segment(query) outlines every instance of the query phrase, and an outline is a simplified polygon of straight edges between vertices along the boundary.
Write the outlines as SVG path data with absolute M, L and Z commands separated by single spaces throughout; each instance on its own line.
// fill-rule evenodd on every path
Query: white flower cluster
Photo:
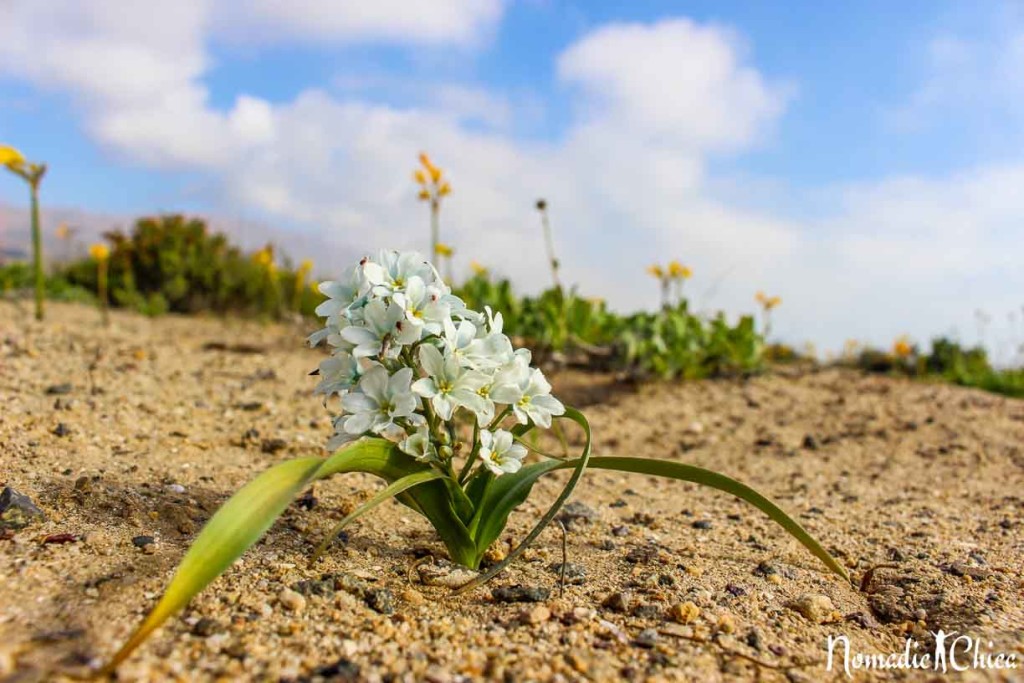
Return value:
M 440 462 L 451 457 L 450 443 L 456 414 L 463 410 L 479 427 L 478 451 L 481 462 L 497 475 L 518 470 L 527 451 L 505 430 L 496 428 L 502 417 L 512 414 L 519 423 L 550 427 L 552 416 L 564 414 L 564 406 L 550 394 L 552 388 L 539 369 L 531 367 L 531 355 L 528 349 L 514 349 L 509 338 L 502 332 L 502 314 L 472 312 L 446 285 L 435 268 L 417 252 L 381 251 L 376 258 L 365 258 L 340 280 L 321 283 L 320 291 L 329 298 L 315 312 L 326 319 L 326 327 L 309 337 L 312 346 L 325 340 L 333 349 L 331 357 L 320 363 L 318 394 L 341 396 L 342 413 L 334 419 L 334 433 L 329 449 L 363 436 L 380 436 L 396 442 L 403 451 L 422 461 Z

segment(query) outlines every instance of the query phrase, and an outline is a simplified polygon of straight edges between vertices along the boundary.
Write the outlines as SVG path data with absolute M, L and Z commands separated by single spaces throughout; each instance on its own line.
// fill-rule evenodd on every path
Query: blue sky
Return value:
M 438 0 L 427 9 L 387 0 L 368 6 L 357 3 L 184 0 L 171 8 L 141 10 L 126 1 L 11 0 L 0 28 L 0 139 L 51 165 L 44 191 L 47 206 L 104 218 L 164 210 L 199 211 L 242 238 L 271 235 L 340 262 L 370 245 L 368 236 L 399 246 L 422 246 L 422 214 L 407 179 L 417 151 L 427 148 L 451 173 L 455 187 L 445 226 L 462 259 L 493 260 L 526 291 L 544 286 L 542 260 L 502 261 L 508 249 L 536 239 L 531 197 L 548 195 L 569 275 L 621 309 L 654 304 L 657 289 L 640 275 L 642 265 L 666 253 L 694 263 L 694 296 L 709 308 L 749 310 L 754 289 L 778 290 L 787 299 L 776 326 L 782 335 L 834 347 L 852 336 L 883 343 L 906 331 L 920 338 L 954 329 L 971 338 L 975 309 L 985 308 L 1001 319 L 1024 303 L 1021 270 L 1008 254 L 1021 243 L 1024 203 L 1013 188 L 1024 175 L 1024 13 L 1012 3 L 866 2 L 855 3 L 633 2 Z M 24 203 L 23 187 L 0 181 L 0 201 L 15 224 Z

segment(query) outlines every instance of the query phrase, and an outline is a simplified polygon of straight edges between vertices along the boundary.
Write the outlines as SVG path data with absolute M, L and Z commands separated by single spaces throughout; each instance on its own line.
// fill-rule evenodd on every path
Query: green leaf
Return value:
M 497 477 L 488 487 L 478 508 L 474 538 L 478 555 L 482 555 L 505 527 L 511 511 L 525 500 L 537 479 L 551 469 L 572 467 L 574 472 L 558 497 L 533 529 L 507 557 L 489 570 L 456 590 L 454 594 L 461 594 L 485 583 L 499 574 L 535 540 L 551 522 L 574 490 L 587 467 L 590 456 L 592 436 L 589 423 L 583 414 L 568 406 L 563 417 L 579 424 L 585 432 L 585 443 L 581 457 L 567 463 L 563 461 L 546 461 L 524 467 L 518 472 Z
M 453 508 L 451 493 L 443 480 L 428 481 L 397 495 L 399 501 L 428 519 L 447 548 L 453 560 L 468 567 L 474 567 L 477 561 L 474 543 L 463 521 Z M 328 459 L 317 473 L 316 478 L 320 479 L 337 473 L 362 472 L 373 474 L 380 477 L 389 483 L 393 483 L 405 476 L 418 472 L 427 471 L 431 468 L 399 450 L 394 443 L 378 438 L 364 438 L 339 451 Z
M 197 594 L 222 573 L 247 549 L 257 541 L 283 512 L 295 497 L 312 479 L 323 462 L 322 458 L 303 458 L 282 463 L 267 470 L 232 496 L 207 523 L 185 556 L 161 599 L 139 627 L 100 674 L 110 674 L 157 628 L 167 619 L 182 608 Z
M 423 483 L 439 479 L 446 476 L 436 470 L 428 469 L 403 476 L 395 481 L 366 501 L 355 510 L 343 518 L 332 530 L 316 549 L 311 559 L 311 563 L 315 563 L 342 530 L 349 524 L 386 501 L 397 496 L 405 491 Z
M 591 458 L 589 464 L 591 468 L 614 470 L 671 478 L 695 483 L 717 489 L 731 494 L 759 509 L 793 536 L 832 571 L 847 581 L 851 581 L 846 569 L 837 561 L 799 524 L 773 502 L 752 488 L 727 476 L 695 466 L 676 462 L 643 458 L 613 456 Z M 573 462 L 558 464 L 562 467 L 571 467 Z

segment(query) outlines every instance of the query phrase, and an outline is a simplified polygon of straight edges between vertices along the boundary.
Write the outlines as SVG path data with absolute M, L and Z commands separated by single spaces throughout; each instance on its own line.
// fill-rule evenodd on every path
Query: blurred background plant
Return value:
M 19 151 L 10 146 L 0 145 L 0 162 L 7 170 L 21 178 L 28 184 L 30 192 L 30 215 L 33 252 L 33 271 L 35 291 L 35 318 L 40 321 L 44 319 L 45 278 L 43 268 L 42 240 L 39 211 L 39 186 L 47 170 L 47 164 L 28 162 Z
M 420 167 L 414 171 L 414 179 L 419 187 L 418 197 L 421 201 L 428 202 L 430 209 L 431 245 L 432 263 L 438 263 L 440 254 L 439 248 L 440 243 L 440 208 L 442 199 L 451 193 L 451 185 L 443 176 L 443 170 L 435 165 L 426 153 L 421 153 L 419 157 Z
M 203 220 L 179 215 L 140 218 L 128 234 L 117 229 L 104 235 L 111 248 L 108 259 L 109 289 L 113 305 L 132 309 L 145 314 L 214 312 L 256 316 L 277 319 L 291 312 L 310 316 L 323 297 L 305 284 L 312 271 L 311 263 L 292 268 L 287 260 L 279 267 L 273 245 L 267 245 L 249 256 L 219 233 L 211 233 Z M 56 276 L 70 283 L 96 292 L 99 284 L 95 263 L 90 260 L 69 263 L 58 270 Z
M 106 244 L 98 243 L 91 246 L 89 250 L 89 254 L 96 264 L 97 274 L 97 296 L 102 318 L 104 325 L 109 325 L 108 270 L 110 251 Z

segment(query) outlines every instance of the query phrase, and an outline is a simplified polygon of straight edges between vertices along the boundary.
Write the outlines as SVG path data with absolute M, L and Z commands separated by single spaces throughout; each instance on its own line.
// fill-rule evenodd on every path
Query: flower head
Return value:
M 657 264 L 652 264 L 646 268 L 646 272 L 653 277 L 657 279 L 662 279 L 665 277 L 665 273 L 661 266 Z
M 689 267 L 684 265 L 679 260 L 672 260 L 668 266 L 668 274 L 671 278 L 680 279 L 689 279 L 692 275 L 692 271 Z
M 523 445 L 514 442 L 513 435 L 508 431 L 499 429 L 493 432 L 484 429 L 480 435 L 480 455 L 481 461 L 485 467 L 497 476 L 508 473 L 514 473 L 521 469 L 523 460 L 528 452 Z
M 405 430 L 396 422 L 402 418 L 419 422 L 414 416 L 419 400 L 409 389 L 413 373 L 411 368 L 402 368 L 390 376 L 384 367 L 378 365 L 367 371 L 359 381 L 357 389 L 345 395 L 342 400 L 342 405 L 349 414 L 344 420 L 343 427 L 346 433 L 353 436 L 358 436 L 368 432 L 395 440 L 405 435 Z
M 473 311 L 451 293 L 434 266 L 413 252 L 382 251 L 363 260 L 337 280 L 322 282 L 318 290 L 327 297 L 316 309 L 327 325 L 310 337 L 311 344 L 326 341 L 333 354 L 319 364 L 316 394 L 340 397 L 341 413 L 333 421 L 335 433 L 329 442 L 331 448 L 365 436 L 380 436 L 396 442 L 400 451 L 416 459 L 450 470 L 460 414 L 475 424 L 480 441 L 462 453 L 479 453 L 481 466 L 497 474 L 517 471 L 526 452 L 500 427 L 502 419 L 549 428 L 553 417 L 566 412 L 540 370 L 532 367 L 530 351 L 515 348 L 503 331 L 503 315 L 486 306 L 483 312 Z
M 447 257 L 451 257 L 454 253 L 454 249 L 449 245 L 439 242 L 435 245 L 435 249 L 438 255 Z
M 89 246 L 89 255 L 95 260 L 99 262 L 104 262 L 109 258 L 110 252 L 109 248 L 105 244 L 99 243 Z
M 25 157 L 16 149 L 10 146 L 4 145 L 0 145 L 0 164 L 13 170 L 22 166 L 26 163 Z
M 905 359 L 912 355 L 914 349 L 908 335 L 902 335 L 896 339 L 893 345 L 893 353 L 897 358 Z

